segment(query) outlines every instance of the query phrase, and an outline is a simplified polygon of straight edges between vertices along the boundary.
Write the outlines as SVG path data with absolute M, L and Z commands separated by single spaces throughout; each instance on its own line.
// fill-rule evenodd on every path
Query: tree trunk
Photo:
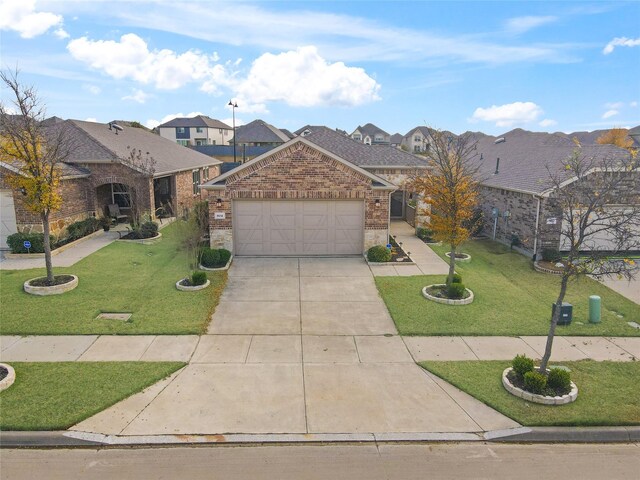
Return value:
M 43 212 L 41 216 L 43 228 L 43 236 L 44 234 L 43 242 L 44 248 L 45 262 L 47 274 L 47 282 L 53 285 L 54 279 L 51 254 L 50 235 L 49 212 Z
M 452 283 L 454 272 L 455 274 L 455 260 L 456 248 L 452 243 L 450 246 L 450 251 L 449 270 L 448 275 L 446 281 L 446 285 L 448 286 Z
M 561 312 L 561 307 L 566 293 L 569 276 L 566 273 L 562 276 L 560 293 L 555 303 L 556 307 L 551 319 L 550 327 L 545 348 L 545 352 L 541 361 L 540 370 L 542 373 L 546 372 L 547 367 L 551 354 L 552 346 L 556 327 L 558 323 Z

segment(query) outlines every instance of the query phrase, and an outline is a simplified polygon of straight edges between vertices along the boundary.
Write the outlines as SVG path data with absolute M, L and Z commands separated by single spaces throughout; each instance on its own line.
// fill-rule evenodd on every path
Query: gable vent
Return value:
M 504 143 L 506 141 L 504 137 L 501 137 L 497 139 L 494 142 L 494 144 Z

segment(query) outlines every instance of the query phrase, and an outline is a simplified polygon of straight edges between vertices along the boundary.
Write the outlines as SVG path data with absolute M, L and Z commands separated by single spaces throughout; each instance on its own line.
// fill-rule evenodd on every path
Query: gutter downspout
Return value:
M 535 225 L 534 242 L 533 251 L 534 255 L 534 260 L 537 259 L 537 244 L 538 240 L 539 222 L 540 210 L 541 202 L 541 198 L 534 195 L 532 197 L 537 199 L 537 203 L 536 220 Z

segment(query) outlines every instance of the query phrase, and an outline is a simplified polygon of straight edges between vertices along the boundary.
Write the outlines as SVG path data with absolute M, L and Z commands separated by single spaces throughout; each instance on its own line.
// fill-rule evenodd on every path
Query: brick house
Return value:
M 575 145 L 571 139 L 563 134 L 550 134 L 516 129 L 498 137 L 478 134 L 477 154 L 481 162 L 481 207 L 485 219 L 484 234 L 508 245 L 515 234 L 522 243 L 523 253 L 534 254 L 547 247 L 563 250 L 562 227 L 563 212 L 554 204 L 554 195 L 550 188 L 550 172 L 561 172 L 563 163 L 573 152 Z M 622 158 L 630 154 L 626 151 L 611 145 L 583 145 L 581 154 L 588 158 Z M 629 177 L 629 191 L 620 192 L 620 198 L 640 197 L 638 178 L 639 172 L 625 172 Z M 592 248 L 606 248 L 607 239 L 605 234 Z M 564 188 L 571 188 L 573 181 L 568 179 Z M 602 174 L 594 171 L 593 176 Z
M 400 183 L 427 166 L 425 161 L 389 146 L 372 148 L 325 127 L 314 127 L 307 135 L 297 137 L 202 186 L 209 194 L 210 230 L 211 246 L 228 248 L 236 255 L 264 255 L 268 256 L 301 255 L 343 255 L 360 254 L 372 246 L 388 243 L 391 197 Z
M 200 184 L 218 175 L 220 161 L 186 148 L 143 129 L 126 126 L 111 127 L 107 124 L 70 120 L 56 123 L 53 128 L 65 128 L 73 146 L 72 153 L 60 167 L 62 176 L 60 187 L 63 201 L 60 210 L 51 214 L 51 230 L 53 234 L 60 234 L 68 224 L 92 216 L 100 216 L 107 213 L 107 204 L 118 204 L 124 214 L 130 213 L 131 195 L 136 195 L 140 209 L 155 217 L 156 209 L 168 205 L 174 214 L 189 208 L 203 196 L 199 188 Z M 2 234 L 0 248 L 6 248 L 6 236 L 16 232 L 41 232 L 42 228 L 39 217 L 26 210 L 22 194 L 7 184 L 5 175 L 17 172 L 10 164 L 0 163 L 0 194 L 2 198 Z M 127 160 L 133 150 L 140 152 L 143 157 L 152 157 L 155 162 L 155 170 L 152 175 L 145 175 L 131 167 Z

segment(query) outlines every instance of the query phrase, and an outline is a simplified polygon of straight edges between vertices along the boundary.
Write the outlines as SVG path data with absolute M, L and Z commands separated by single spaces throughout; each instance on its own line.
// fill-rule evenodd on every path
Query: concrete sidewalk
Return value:
M 385 331 L 389 328 L 384 323 L 378 328 L 382 333 L 371 333 L 372 325 L 360 335 L 349 334 L 357 325 L 342 325 L 343 332 L 333 335 L 325 333 L 335 321 L 331 319 L 312 328 L 314 314 L 305 315 L 312 333 L 300 335 L 300 323 L 295 327 L 285 320 L 270 326 L 265 321 L 258 334 L 247 334 L 252 322 L 260 325 L 260 318 L 269 313 L 262 310 L 256 310 L 256 317 L 238 317 L 236 321 L 230 321 L 226 313 L 219 314 L 212 328 L 218 334 L 199 337 L 194 335 L 145 335 L 4 336 L 0 336 L 0 360 L 9 362 L 25 361 L 38 362 L 87 361 L 179 361 L 195 363 L 244 364 L 261 363 L 301 363 L 303 354 L 307 362 L 322 364 L 345 363 L 355 364 L 378 363 L 403 363 L 416 361 L 511 360 L 515 355 L 524 354 L 532 358 L 542 358 L 546 336 L 498 337 L 482 337 L 468 336 L 400 337 Z M 588 359 L 599 361 L 631 361 L 640 359 L 640 337 L 584 337 L 556 336 L 554 340 L 552 361 L 570 361 Z

